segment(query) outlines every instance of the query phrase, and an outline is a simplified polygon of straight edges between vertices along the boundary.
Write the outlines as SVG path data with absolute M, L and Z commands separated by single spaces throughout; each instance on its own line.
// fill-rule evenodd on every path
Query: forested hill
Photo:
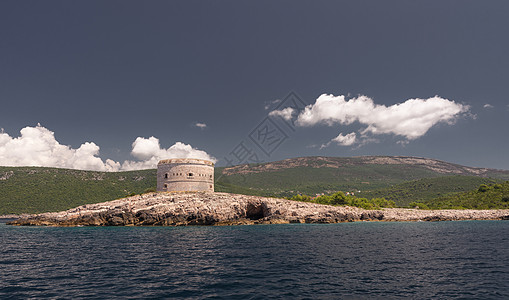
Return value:
M 338 191 L 361 191 L 360 196 L 386 197 L 393 200 L 398 204 L 404 205 L 416 200 L 422 201 L 454 193 L 476 189 L 482 183 L 489 184 L 509 179 L 509 171 L 476 168 L 472 168 L 430 159 L 409 157 L 335 157 L 305 157 L 252 165 L 242 165 L 226 168 L 215 168 L 215 190 L 221 192 L 281 197 L 299 194 L 331 193 Z M 63 210 L 85 204 L 102 202 L 156 189 L 156 169 L 113 173 L 36 167 L 0 167 L 0 215 L 6 214 L 35 213 Z M 437 178 L 447 176 L 444 180 Z
M 63 210 L 90 203 L 98 203 L 123 197 L 135 193 L 140 193 L 151 188 L 155 189 L 156 183 L 156 170 L 147 170 L 123 172 L 100 172 L 38 167 L 0 167 L 0 215 L 15 213 L 34 213 Z
M 241 165 L 225 168 L 216 168 L 216 177 L 217 183 L 221 184 L 247 188 L 253 193 L 284 195 L 300 193 L 311 194 L 341 190 L 346 191 L 364 191 L 390 187 L 408 181 L 452 175 L 470 176 L 509 180 L 509 171 L 483 168 L 473 168 L 427 158 L 390 156 L 363 156 L 359 157 L 302 157 L 273 162 L 259 164 Z

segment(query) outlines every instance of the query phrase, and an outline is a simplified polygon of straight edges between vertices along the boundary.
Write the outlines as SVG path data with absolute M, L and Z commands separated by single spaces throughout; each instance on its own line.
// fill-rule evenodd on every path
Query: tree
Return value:
M 343 192 L 339 191 L 339 192 L 334 193 L 331 198 L 330 203 L 333 205 L 344 205 L 348 202 L 347 201 L 346 197 Z
M 484 192 L 488 191 L 489 187 L 485 184 L 481 184 L 478 189 L 478 192 Z

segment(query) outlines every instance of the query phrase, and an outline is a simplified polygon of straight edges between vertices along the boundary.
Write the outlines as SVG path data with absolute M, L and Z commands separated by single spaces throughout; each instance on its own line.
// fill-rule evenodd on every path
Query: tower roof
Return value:
M 175 158 L 171 159 L 160 160 L 157 165 L 168 164 L 200 164 L 214 166 L 214 163 L 211 161 L 202 159 L 192 158 Z

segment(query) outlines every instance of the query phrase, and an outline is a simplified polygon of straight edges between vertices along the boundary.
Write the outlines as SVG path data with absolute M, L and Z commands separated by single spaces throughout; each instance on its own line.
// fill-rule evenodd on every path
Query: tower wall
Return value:
M 210 161 L 199 159 L 169 159 L 165 160 L 161 160 L 158 164 L 157 173 L 157 191 L 164 191 L 168 192 L 173 191 L 214 191 L 214 164 Z

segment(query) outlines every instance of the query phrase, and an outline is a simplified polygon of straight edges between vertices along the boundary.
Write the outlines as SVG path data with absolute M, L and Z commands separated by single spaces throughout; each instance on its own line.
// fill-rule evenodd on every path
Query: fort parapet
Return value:
M 185 159 L 168 159 L 159 161 L 157 169 L 157 191 L 171 192 L 176 191 L 214 191 L 214 163 L 210 161 L 199 159 L 187 158 Z

